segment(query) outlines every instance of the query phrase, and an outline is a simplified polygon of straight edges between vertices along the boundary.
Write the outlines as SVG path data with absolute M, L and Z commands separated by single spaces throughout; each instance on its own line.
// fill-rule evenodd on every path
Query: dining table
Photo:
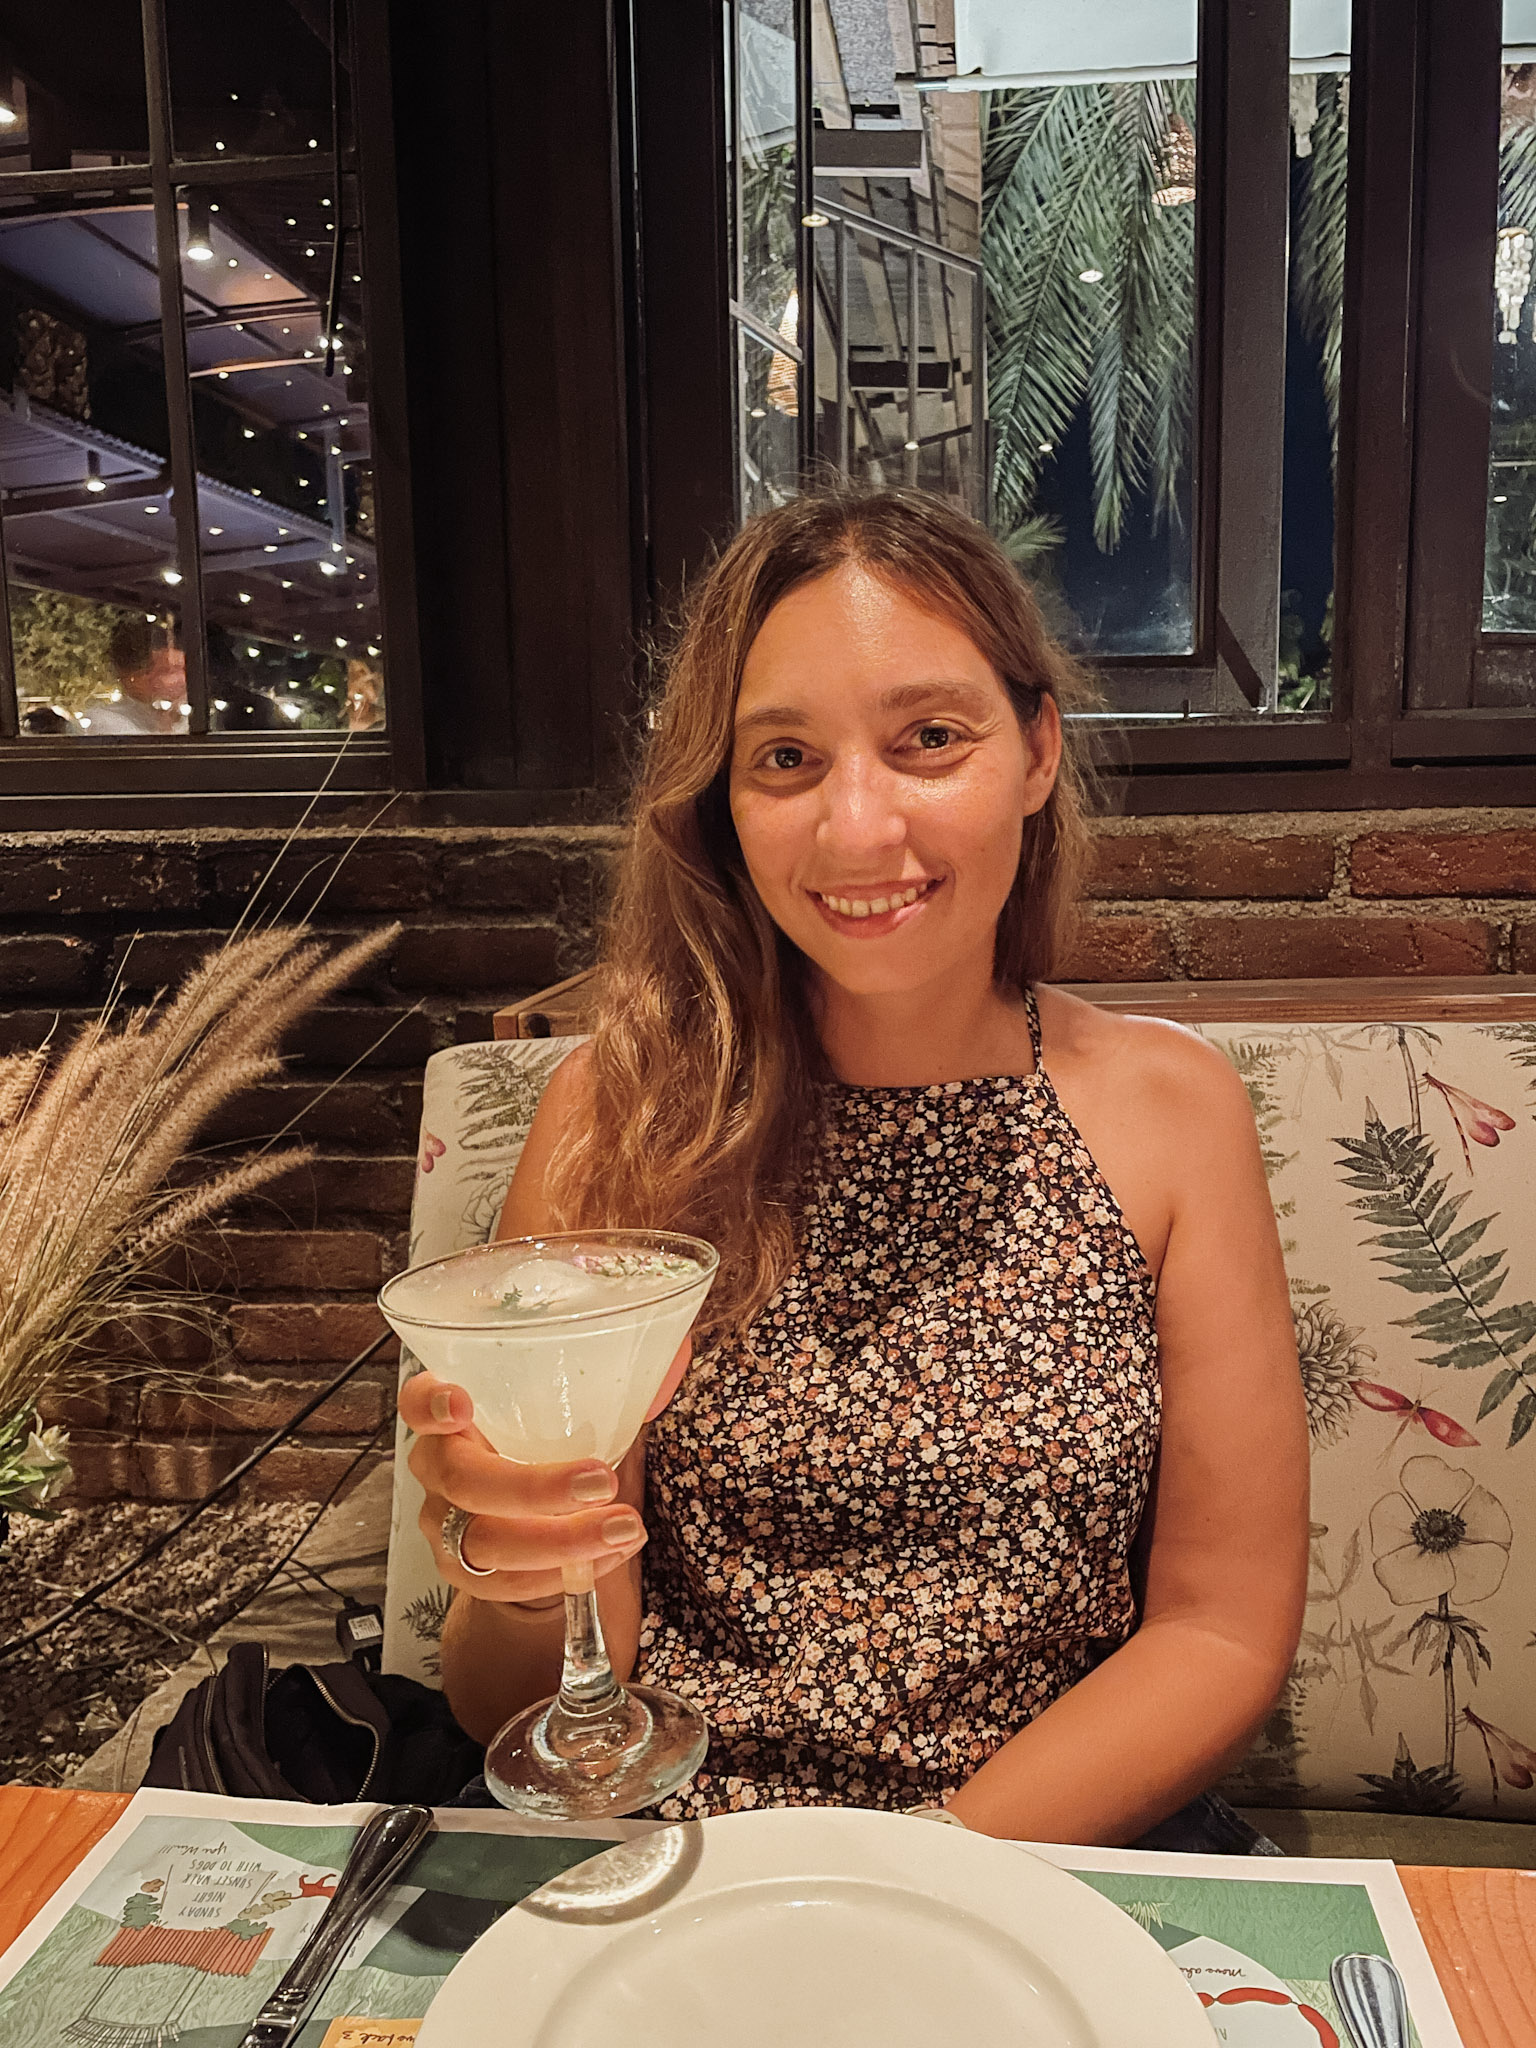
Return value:
M 1444 1991 L 1465 2048 L 1536 2048 L 1536 1870 L 1398 1866 L 1398 1873 Z M 0 1956 L 129 1805 L 129 1794 L 0 1785 Z

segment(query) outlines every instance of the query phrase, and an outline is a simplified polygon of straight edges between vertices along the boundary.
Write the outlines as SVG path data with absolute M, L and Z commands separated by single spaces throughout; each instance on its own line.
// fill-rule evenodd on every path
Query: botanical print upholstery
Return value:
M 1287 1689 L 1255 1749 L 1223 1789 L 1242 1804 L 1345 1807 L 1536 1820 L 1536 1061 L 1536 1024 L 1223 1024 L 1204 1027 L 1243 1075 L 1253 1103 L 1286 1257 L 1312 1440 L 1312 1563 L 1306 1633 Z M 484 1240 L 492 1227 L 543 1085 L 577 1038 L 462 1046 L 429 1062 L 410 1249 L 413 1262 Z M 446 1595 L 416 1524 L 421 1494 L 406 1469 L 399 1446 L 386 1621 L 386 1667 L 434 1682 Z
M 558 1063 L 581 1042 L 578 1038 L 467 1043 L 432 1056 L 425 1069 L 422 1121 L 411 1216 L 409 1260 L 413 1265 L 485 1242 L 491 1235 L 544 1088 Z M 385 1625 L 384 1668 L 435 1684 L 439 1676 L 438 1643 L 448 1603 L 448 1589 L 437 1574 L 433 1552 L 417 1525 L 423 1492 L 407 1468 L 408 1434 L 397 1426 Z M 401 1381 L 417 1368 L 407 1352 L 401 1359 Z
M 1312 1438 L 1312 1555 L 1306 1632 L 1288 1687 L 1262 1739 L 1226 1789 L 1242 1801 L 1536 1820 L 1536 1227 L 1536 1023 L 1207 1025 L 1205 1031 L 1242 1073 L 1253 1103 L 1285 1252 Z

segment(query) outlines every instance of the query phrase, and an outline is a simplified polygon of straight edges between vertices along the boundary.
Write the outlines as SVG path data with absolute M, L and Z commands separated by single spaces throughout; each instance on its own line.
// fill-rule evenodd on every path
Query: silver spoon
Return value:
M 329 1903 L 309 1936 L 248 2030 L 239 2048 L 289 2048 L 335 1974 L 348 1947 L 386 1888 L 401 1875 L 432 1827 L 432 1809 L 417 1805 L 398 1805 L 375 1814 L 359 1832 Z
M 1356 2048 L 1410 2048 L 1408 2011 L 1404 1983 L 1394 1964 L 1379 1955 L 1352 1953 L 1336 1958 L 1330 1968 L 1330 1983 Z

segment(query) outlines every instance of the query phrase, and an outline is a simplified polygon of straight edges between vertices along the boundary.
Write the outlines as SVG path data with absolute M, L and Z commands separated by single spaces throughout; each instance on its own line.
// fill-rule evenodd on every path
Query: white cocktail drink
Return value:
M 499 1452 L 520 1463 L 560 1463 L 591 1457 L 615 1464 L 631 1445 L 709 1287 L 714 1267 L 675 1253 L 554 1252 L 500 1243 L 403 1274 L 387 1291 L 386 1314 L 420 1361 L 438 1376 L 464 1388 L 473 1400 L 476 1424 Z
M 615 1466 L 631 1447 L 706 1296 L 718 1263 L 716 1251 L 701 1240 L 655 1231 L 602 1230 L 492 1243 L 411 1269 L 387 1283 L 378 1299 L 386 1318 L 418 1361 L 437 1376 L 466 1390 L 473 1403 L 475 1425 L 501 1457 L 523 1465 L 566 1464 L 593 1458 Z M 693 1708 L 657 1687 L 622 1687 L 613 1678 L 599 1624 L 592 1563 L 582 1559 L 562 1567 L 567 1634 L 560 1693 L 512 1717 L 486 1751 L 485 1780 L 504 1805 L 546 1819 L 578 1819 L 629 1812 L 665 1796 L 694 1774 L 707 1751 L 707 1726 Z

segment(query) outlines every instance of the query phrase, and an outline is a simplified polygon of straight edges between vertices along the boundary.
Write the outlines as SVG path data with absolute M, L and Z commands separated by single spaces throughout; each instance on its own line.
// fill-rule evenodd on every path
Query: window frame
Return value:
M 392 789 L 420 789 L 425 781 L 409 464 L 399 340 L 401 329 L 387 9 L 356 35 L 356 6 L 339 9 L 347 41 L 354 133 L 342 164 L 356 182 L 364 260 L 362 293 L 369 352 L 369 409 L 382 627 L 388 652 L 386 730 L 381 734 L 243 734 L 209 732 L 207 655 L 193 419 L 182 292 L 178 191 L 335 176 L 334 149 L 283 156 L 177 157 L 173 144 L 165 0 L 140 0 L 149 143 L 148 163 L 43 172 L 0 172 L 0 195 L 17 198 L 149 192 L 154 211 L 171 487 L 193 515 L 178 521 L 179 600 L 190 712 L 187 733 L 161 738 L 54 739 L 20 733 L 4 547 L 0 545 L 0 816 L 50 814 L 71 797 L 102 799 L 245 796 L 325 790 L 339 799 Z

